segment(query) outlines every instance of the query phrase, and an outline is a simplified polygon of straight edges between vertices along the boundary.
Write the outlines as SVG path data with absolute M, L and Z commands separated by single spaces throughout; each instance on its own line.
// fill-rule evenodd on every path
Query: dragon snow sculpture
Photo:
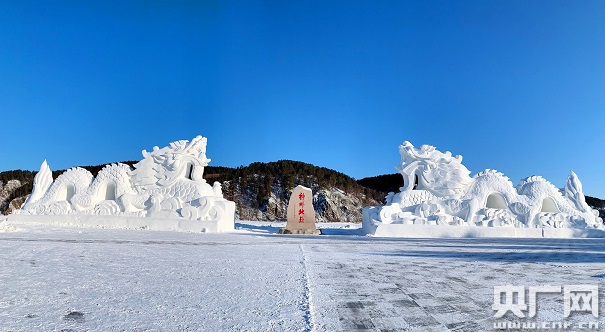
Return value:
M 416 148 L 407 140 L 399 148 L 401 163 L 396 167 L 404 178 L 404 185 L 397 194 L 391 193 L 387 196 L 386 206 L 364 208 L 364 224 L 378 225 L 393 224 L 460 225 L 494 227 L 539 228 L 589 228 L 604 229 L 602 220 L 598 216 L 598 211 L 592 209 L 586 204 L 581 183 L 575 173 L 571 170 L 564 188 L 560 190 L 540 176 L 534 176 L 523 179 L 515 188 L 509 178 L 494 170 L 485 170 L 471 177 L 470 172 L 462 163 L 462 156 L 453 157 L 450 152 L 443 153 L 428 145 Z
M 114 164 L 105 166 L 94 179 L 90 172 L 82 168 L 72 168 L 62 174 L 54 181 L 49 167 L 45 160 L 35 177 L 33 191 L 17 214 L 26 215 L 95 215 L 163 218 L 178 218 L 209 222 L 224 222 L 233 224 L 234 216 L 234 203 L 223 198 L 220 183 L 216 182 L 211 187 L 203 178 L 204 167 L 211 161 L 206 156 L 207 138 L 198 136 L 190 141 L 184 140 L 176 141 L 161 149 L 156 146 L 151 152 L 142 151 L 143 159 L 134 165 L 134 170 L 124 164 Z

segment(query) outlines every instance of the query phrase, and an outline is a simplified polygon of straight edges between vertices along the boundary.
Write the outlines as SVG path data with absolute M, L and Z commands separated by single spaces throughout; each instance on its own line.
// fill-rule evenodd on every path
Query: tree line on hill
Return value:
M 340 172 L 306 163 L 289 160 L 282 160 L 268 163 L 256 162 L 249 165 L 235 168 L 221 167 L 205 167 L 204 178 L 210 183 L 217 181 L 222 183 L 227 182 L 234 184 L 243 192 L 251 192 L 254 197 L 254 208 L 266 204 L 270 193 L 274 191 L 275 185 L 284 188 L 284 199 L 289 199 L 289 191 L 297 185 L 301 185 L 311 188 L 314 192 L 329 188 L 337 188 L 348 194 L 361 194 L 371 199 L 381 201 L 386 193 L 364 186 L 353 178 Z M 227 199 L 234 199 L 226 193 Z

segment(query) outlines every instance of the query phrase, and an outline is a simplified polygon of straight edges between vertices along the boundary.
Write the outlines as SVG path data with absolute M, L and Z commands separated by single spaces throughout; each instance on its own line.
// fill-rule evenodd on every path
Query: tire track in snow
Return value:
M 309 275 L 307 265 L 307 261 L 305 253 L 302 244 L 298 244 L 300 249 L 302 258 L 301 263 L 303 270 L 303 297 L 302 308 L 304 312 L 304 317 L 306 325 L 305 332 L 315 331 L 315 324 L 313 319 L 312 310 L 312 302 L 310 287 Z

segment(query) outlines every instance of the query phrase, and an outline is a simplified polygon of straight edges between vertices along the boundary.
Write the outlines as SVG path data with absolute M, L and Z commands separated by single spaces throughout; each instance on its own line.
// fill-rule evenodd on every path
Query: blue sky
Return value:
M 139 151 L 200 135 L 208 137 L 208 154 L 212 165 L 237 167 L 256 161 L 297 160 L 334 169 L 357 178 L 392 173 L 399 160 L 398 147 L 405 139 L 416 145 L 429 144 L 464 156 L 464 163 L 474 174 L 488 167 L 503 172 L 516 184 L 520 179 L 537 173 L 561 188 L 571 168 L 580 176 L 586 195 L 605 197 L 605 1 L 300 1 L 0 1 L 0 104 L 2 143 L 0 170 L 25 169 L 36 170 L 45 158 L 53 169 L 142 158 Z

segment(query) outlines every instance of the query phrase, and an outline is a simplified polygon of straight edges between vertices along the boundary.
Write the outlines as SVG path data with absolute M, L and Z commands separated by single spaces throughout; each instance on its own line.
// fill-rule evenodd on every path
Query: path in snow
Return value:
M 598 239 L 380 239 L 358 236 L 356 226 L 342 225 L 324 232 L 331 235 L 314 237 L 275 235 L 280 224 L 238 223 L 238 234 L 196 234 L 138 231 L 61 228 L 37 226 L 19 226 L 21 231 L 0 233 L 0 330 L 50 330 L 157 331 L 161 330 L 332 331 L 368 330 L 385 331 L 493 331 L 493 287 L 509 284 L 527 286 L 581 284 L 598 284 L 602 290 L 605 286 L 605 243 Z M 562 321 L 562 295 L 540 294 L 537 321 Z M 594 320 L 589 314 L 578 313 L 572 317 L 571 322 Z

